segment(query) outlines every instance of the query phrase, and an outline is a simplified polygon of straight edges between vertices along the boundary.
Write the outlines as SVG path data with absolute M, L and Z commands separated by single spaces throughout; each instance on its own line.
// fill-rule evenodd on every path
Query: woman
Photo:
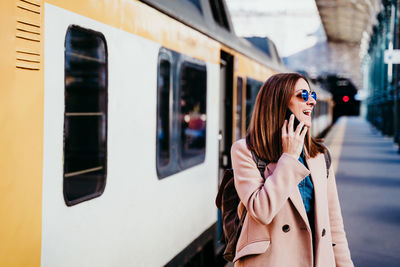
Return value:
M 296 73 L 285 73 L 272 76 L 264 84 L 258 94 L 246 138 L 235 142 L 231 149 L 232 163 L 235 175 L 235 186 L 241 201 L 238 210 L 240 216 L 245 207 L 247 213 L 236 248 L 235 266 L 300 267 L 314 267 L 353 266 L 344 230 L 333 169 L 330 167 L 328 178 L 324 153 L 326 148 L 310 136 L 307 129 L 311 127 L 311 114 L 316 102 L 316 95 L 311 90 L 306 78 Z M 265 181 L 261 176 L 249 150 L 254 150 L 258 157 L 269 163 L 264 173 Z M 294 129 L 294 115 L 288 121 L 284 119 L 288 107 L 301 123 Z

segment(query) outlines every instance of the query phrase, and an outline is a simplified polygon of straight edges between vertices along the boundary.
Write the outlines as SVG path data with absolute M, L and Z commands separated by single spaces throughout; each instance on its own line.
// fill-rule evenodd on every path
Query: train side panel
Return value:
M 42 266 L 82 266 L 94 265 L 101 266 L 120 265 L 155 266 L 165 264 L 208 228 L 216 222 L 216 212 L 213 200 L 217 190 L 218 149 L 219 65 L 207 62 L 207 134 L 206 155 L 204 163 L 198 165 L 161 180 L 157 178 L 155 162 L 156 142 L 157 61 L 160 44 L 51 5 L 46 4 L 46 30 L 45 45 L 46 59 L 45 82 L 44 182 L 43 203 L 43 233 Z M 99 32 L 104 35 L 108 49 L 108 171 L 105 192 L 99 197 L 68 208 L 64 203 L 62 187 L 63 171 L 64 62 L 64 46 L 66 30 L 72 24 Z

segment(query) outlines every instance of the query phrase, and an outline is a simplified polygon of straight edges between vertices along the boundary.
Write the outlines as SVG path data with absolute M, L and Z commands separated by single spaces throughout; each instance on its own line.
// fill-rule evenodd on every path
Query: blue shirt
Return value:
M 309 175 L 303 179 L 298 185 L 299 190 L 302 198 L 310 225 L 312 231 L 314 231 L 314 189 L 313 184 Z M 299 159 L 300 162 L 307 167 L 304 157 L 304 154 L 302 153 Z

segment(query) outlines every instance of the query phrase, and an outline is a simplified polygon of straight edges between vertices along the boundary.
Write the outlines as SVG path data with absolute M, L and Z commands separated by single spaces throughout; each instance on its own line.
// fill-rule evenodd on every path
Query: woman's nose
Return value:
M 309 97 L 308 101 L 307 102 L 308 105 L 310 105 L 314 106 L 316 104 L 316 100 L 312 97 Z

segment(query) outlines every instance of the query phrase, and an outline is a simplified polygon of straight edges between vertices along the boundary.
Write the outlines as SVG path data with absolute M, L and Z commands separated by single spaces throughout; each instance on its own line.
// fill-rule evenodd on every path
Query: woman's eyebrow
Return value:
M 312 92 L 311 88 L 310 90 L 304 89 L 299 89 L 295 91 L 297 92 L 295 93 L 300 92 L 304 90 L 309 91 L 307 92 Z

